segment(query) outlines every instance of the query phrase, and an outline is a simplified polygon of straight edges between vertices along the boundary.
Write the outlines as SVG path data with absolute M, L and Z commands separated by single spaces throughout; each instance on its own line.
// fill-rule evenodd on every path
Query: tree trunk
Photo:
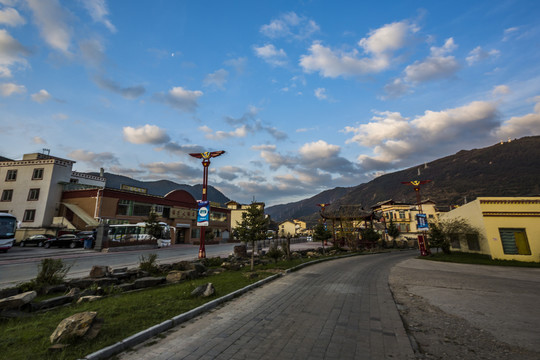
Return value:
M 254 269 L 254 257 L 255 247 L 254 247 L 255 242 L 256 241 L 252 240 L 252 246 L 251 263 L 251 271 L 255 270 Z

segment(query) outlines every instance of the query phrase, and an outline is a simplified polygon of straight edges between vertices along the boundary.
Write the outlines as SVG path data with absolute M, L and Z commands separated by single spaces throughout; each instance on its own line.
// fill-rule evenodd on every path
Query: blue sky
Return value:
M 358 185 L 384 173 L 427 162 L 462 150 L 483 147 L 507 140 L 540 133 L 540 1 L 290 1 L 0 0 L 0 155 L 19 160 L 23 154 L 50 148 L 51 155 L 76 160 L 75 171 L 106 171 L 143 180 L 167 179 L 192 185 L 202 181 L 202 164 L 187 153 L 225 149 L 226 154 L 212 160 L 209 182 L 233 200 L 248 203 L 254 199 L 272 205 L 307 198 L 329 188 Z

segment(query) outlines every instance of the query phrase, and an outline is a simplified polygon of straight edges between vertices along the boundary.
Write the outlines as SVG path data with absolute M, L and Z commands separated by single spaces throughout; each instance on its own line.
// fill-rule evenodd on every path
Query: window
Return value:
M 35 201 L 39 199 L 39 195 L 40 189 L 30 189 L 29 192 L 28 197 L 28 201 Z
M 469 250 L 474 251 L 480 251 L 480 246 L 479 239 L 477 234 L 466 234 L 466 238 Z
M 24 216 L 23 218 L 23 222 L 30 222 L 34 221 L 35 217 L 35 214 L 36 210 L 25 210 Z
M 451 247 L 458 249 L 462 248 L 461 247 L 460 238 L 459 234 L 455 233 L 454 234 L 450 234 L 450 239 Z
M 399 214 L 399 219 L 405 219 L 405 211 L 401 211 L 400 209 Z
M 138 203 L 134 203 L 133 210 L 133 216 L 147 216 L 151 213 L 152 209 L 152 206 L 147 204 Z
M 15 181 L 17 177 L 17 170 L 8 170 L 7 172 L 5 181 Z
M 33 170 L 32 180 L 36 180 L 43 179 L 43 175 L 44 169 L 42 168 L 37 168 Z
M 531 255 L 531 252 L 526 233 L 525 229 L 500 228 L 499 231 L 502 243 L 504 254 L 529 255 Z
M 118 215 L 122 215 L 131 216 L 132 214 L 132 201 L 128 200 L 119 200 L 118 205 L 117 213 Z
M 9 190 L 3 190 L 1 198 L 1 201 L 11 201 L 12 199 L 13 194 L 13 190 L 11 189 L 7 189 Z

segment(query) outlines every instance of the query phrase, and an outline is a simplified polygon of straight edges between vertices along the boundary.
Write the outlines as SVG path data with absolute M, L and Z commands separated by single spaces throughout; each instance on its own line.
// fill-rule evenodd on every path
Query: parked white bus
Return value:
M 0 213 L 0 252 L 7 252 L 13 245 L 15 241 L 15 230 L 17 226 L 17 222 L 16 218 L 12 215 L 8 213 Z
M 137 242 L 156 240 L 158 247 L 168 246 L 171 244 L 170 231 L 170 226 L 163 222 L 159 223 L 162 229 L 160 238 L 157 239 L 148 233 L 147 231 L 145 222 L 141 222 L 136 224 L 127 224 L 109 225 L 108 238 L 110 242 L 128 245 L 133 245 Z

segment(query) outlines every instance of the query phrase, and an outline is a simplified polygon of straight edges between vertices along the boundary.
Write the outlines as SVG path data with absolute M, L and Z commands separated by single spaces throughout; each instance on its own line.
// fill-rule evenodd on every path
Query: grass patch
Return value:
M 457 252 L 453 252 L 450 254 L 445 254 L 441 252 L 439 253 L 435 253 L 430 256 L 419 257 L 420 259 L 427 260 L 447 262 L 470 264 L 485 265 L 506 266 L 523 267 L 527 267 L 540 268 L 540 262 L 526 262 L 514 260 L 504 260 L 492 259 L 489 255 L 469 253 Z
M 80 304 L 74 304 L 45 312 L 32 314 L 28 317 L 0 321 L 0 346 L 3 350 L 0 359 L 77 359 L 115 343 L 138 332 L 199 306 L 207 302 L 239 289 L 270 275 L 262 272 L 258 278 L 250 279 L 245 276 L 243 271 L 229 271 L 224 273 L 186 282 L 107 297 L 95 302 Z M 95 339 L 88 341 L 82 340 L 69 346 L 63 351 L 50 353 L 48 349 L 51 344 L 49 338 L 61 320 L 76 313 L 95 310 L 104 321 L 101 331 Z M 204 299 L 191 297 L 191 292 L 198 286 L 209 282 L 213 283 L 217 293 L 212 297 Z

